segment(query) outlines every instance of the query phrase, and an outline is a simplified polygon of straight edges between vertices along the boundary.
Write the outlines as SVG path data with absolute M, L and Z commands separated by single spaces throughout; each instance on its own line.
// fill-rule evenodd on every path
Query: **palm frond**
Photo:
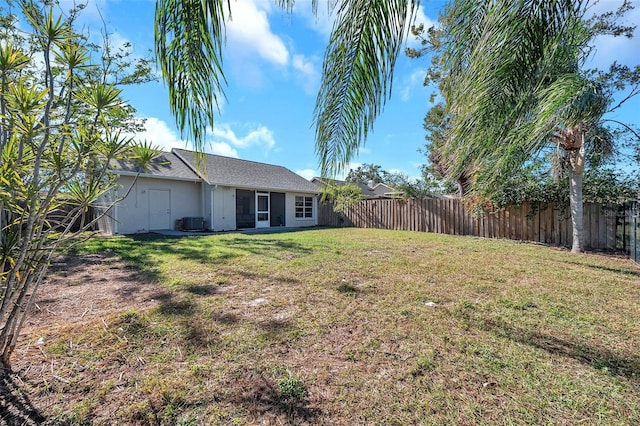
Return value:
M 284 9 L 289 13 L 290 13 L 294 10 L 295 4 L 295 0 L 274 0 L 274 3 L 278 6 Z M 318 0 L 312 0 L 312 9 L 314 14 L 317 12 Z
M 343 169 L 363 143 L 391 93 L 393 68 L 420 0 L 345 0 L 336 8 L 337 17 L 324 58 L 322 83 L 317 98 L 314 113 L 314 122 L 316 129 L 316 153 L 320 161 L 322 176 L 334 176 Z
M 514 171 L 539 150 L 559 123 L 567 125 L 588 121 L 601 115 L 602 105 L 598 99 L 596 88 L 579 74 L 579 70 L 590 35 L 582 19 L 586 2 L 579 0 L 521 0 L 517 1 L 459 0 L 448 6 L 445 23 L 449 48 L 443 55 L 445 67 L 449 72 L 444 91 L 451 120 L 451 136 L 443 150 L 445 154 L 455 158 L 450 173 L 457 175 L 470 168 L 482 168 L 488 186 L 497 184 L 497 180 Z
M 189 135 L 197 149 L 202 149 L 207 127 L 213 125 L 215 112 L 219 109 L 220 99 L 224 97 L 224 85 L 226 81 L 223 74 L 221 53 L 225 35 L 225 21 L 230 12 L 230 0 L 158 0 L 156 5 L 155 26 L 156 52 L 163 76 L 169 90 L 171 109 L 181 133 Z

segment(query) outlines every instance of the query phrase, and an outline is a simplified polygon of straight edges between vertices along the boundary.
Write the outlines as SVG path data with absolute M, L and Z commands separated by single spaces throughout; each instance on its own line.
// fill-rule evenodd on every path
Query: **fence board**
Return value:
M 607 211 L 609 222 L 608 232 L 607 239 L 607 250 L 615 250 L 617 247 L 616 237 L 617 233 L 617 216 L 614 212 L 614 205 L 607 205 Z M 615 212 L 617 213 L 617 208 Z
M 532 224 L 533 223 L 532 241 L 536 242 L 540 242 L 540 217 L 539 210 L 540 206 L 537 206 L 538 210 L 537 213 L 539 213 L 533 216 Z

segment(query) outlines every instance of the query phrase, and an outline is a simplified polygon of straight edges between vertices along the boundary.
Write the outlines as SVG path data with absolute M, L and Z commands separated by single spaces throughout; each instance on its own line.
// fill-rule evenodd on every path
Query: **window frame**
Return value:
M 294 216 L 296 220 L 307 220 L 314 219 L 315 215 L 314 200 L 314 196 L 300 195 L 295 195 L 294 212 Z

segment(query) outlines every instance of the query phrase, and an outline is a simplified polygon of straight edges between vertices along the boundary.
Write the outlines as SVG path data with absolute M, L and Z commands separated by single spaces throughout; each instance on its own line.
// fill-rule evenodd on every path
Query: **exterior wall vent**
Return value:
M 202 230 L 204 229 L 204 218 L 202 217 L 184 217 L 182 227 L 183 225 L 183 229 L 187 231 Z

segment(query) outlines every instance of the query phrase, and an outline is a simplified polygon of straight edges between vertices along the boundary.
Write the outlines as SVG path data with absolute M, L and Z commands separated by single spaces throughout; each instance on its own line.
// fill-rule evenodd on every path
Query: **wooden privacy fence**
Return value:
M 618 232 L 617 234 L 620 241 L 618 247 L 622 244 L 622 249 L 627 253 L 633 261 L 640 264 L 640 201 L 629 201 L 620 206 L 620 211 L 618 223 Z
M 529 205 L 501 210 L 487 211 L 479 215 L 469 212 L 463 202 L 457 199 L 433 199 L 420 200 L 388 199 L 365 200 L 348 209 L 344 214 L 338 214 L 333 211 L 333 205 L 327 202 L 319 203 L 319 225 L 338 227 L 380 228 L 384 229 L 426 232 L 531 241 L 560 246 L 572 246 L 572 230 L 569 212 L 550 205 L 546 205 L 533 209 Z M 618 205 L 584 204 L 584 245 L 586 249 L 607 250 L 622 249 L 616 236 L 618 225 Z

